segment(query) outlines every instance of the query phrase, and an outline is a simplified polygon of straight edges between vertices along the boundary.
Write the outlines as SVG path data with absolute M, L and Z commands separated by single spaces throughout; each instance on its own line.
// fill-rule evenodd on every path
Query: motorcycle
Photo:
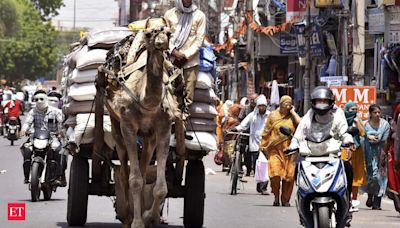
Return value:
M 19 139 L 19 128 L 20 128 L 18 120 L 16 117 L 10 117 L 6 125 L 7 133 L 7 139 L 11 141 L 10 142 L 11 146 L 13 146 L 15 141 Z
M 58 172 L 61 168 L 58 162 L 55 160 L 55 156 L 58 156 L 56 150 L 62 146 L 55 135 L 51 134 L 46 130 L 36 130 L 31 138 L 30 142 L 26 143 L 25 146 L 30 148 L 33 152 L 33 158 L 31 164 L 31 172 L 29 189 L 31 193 L 31 198 L 32 202 L 39 201 L 40 196 L 40 192 L 43 191 L 44 200 L 50 200 L 52 195 L 53 190 L 55 192 L 58 186 L 60 186 L 58 179 Z M 43 169 L 45 171 L 43 174 Z
M 344 149 L 349 147 L 349 145 L 340 145 L 322 147 L 321 156 L 306 156 L 298 163 L 296 183 L 298 187 L 297 192 L 296 204 L 300 219 L 301 226 L 310 227 L 315 227 L 324 228 L 337 227 L 341 228 L 349 225 L 349 221 L 350 216 L 349 212 L 350 204 L 349 194 L 347 190 L 347 182 L 344 164 L 339 155 L 335 155 L 340 151 L 333 151 L 329 148 L 340 148 Z M 311 150 L 310 148 L 317 148 L 327 142 L 333 137 L 330 136 L 320 137 L 307 136 L 305 146 L 309 148 L 299 148 L 285 151 L 286 155 L 298 153 L 303 156 L 305 154 L 302 150 L 306 149 Z M 281 127 L 280 132 L 286 136 L 293 137 L 291 130 L 286 127 Z M 354 134 L 354 128 L 352 132 L 348 131 L 349 134 Z

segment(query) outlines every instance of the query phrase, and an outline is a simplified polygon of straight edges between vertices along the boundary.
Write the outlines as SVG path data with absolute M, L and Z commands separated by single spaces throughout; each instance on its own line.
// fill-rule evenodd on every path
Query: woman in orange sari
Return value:
M 366 184 L 366 172 L 365 163 L 364 152 L 361 145 L 361 137 L 365 137 L 365 130 L 361 119 L 357 117 L 357 103 L 353 102 L 349 102 L 345 104 L 344 110 L 345 116 L 349 127 L 353 126 L 358 128 L 359 134 L 353 137 L 354 142 L 357 149 L 348 156 L 347 150 L 343 150 L 341 158 L 344 160 L 349 161 L 351 165 L 353 170 L 352 195 L 352 208 L 349 210 L 353 212 L 358 211 L 357 205 L 361 202 L 357 201 L 359 187 L 360 187 Z
M 272 192 L 275 196 L 273 206 L 280 206 L 280 199 L 283 206 L 290 206 L 290 199 L 294 184 L 294 178 L 296 163 L 296 155 L 285 156 L 284 151 L 290 144 L 291 140 L 289 137 L 282 134 L 279 129 L 282 126 L 289 127 L 294 132 L 301 119 L 298 114 L 294 110 L 291 96 L 283 96 L 280 101 L 280 104 L 278 109 L 270 113 L 268 117 L 261 144 L 261 149 L 268 159 L 269 176 L 271 182 Z M 281 186 L 282 182 L 282 192 L 280 195 Z

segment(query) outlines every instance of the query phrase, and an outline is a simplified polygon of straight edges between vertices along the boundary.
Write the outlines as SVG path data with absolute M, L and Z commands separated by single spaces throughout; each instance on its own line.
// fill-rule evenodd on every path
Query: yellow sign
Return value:
M 341 0 L 315 0 L 315 7 L 317 8 L 321 8 L 336 7 L 334 8 L 338 7 L 342 7 Z
M 383 0 L 383 4 L 387 6 L 391 5 L 395 5 L 395 2 L 397 1 L 393 0 Z

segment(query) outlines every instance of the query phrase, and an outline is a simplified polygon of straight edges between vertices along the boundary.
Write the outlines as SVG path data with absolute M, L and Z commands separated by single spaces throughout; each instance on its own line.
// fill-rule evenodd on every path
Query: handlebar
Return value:
M 249 136 L 251 135 L 248 133 L 239 132 L 227 131 L 226 134 L 236 135 Z
M 288 156 L 299 152 L 299 148 L 294 148 L 296 149 L 288 149 L 284 150 L 285 157 L 286 156 Z

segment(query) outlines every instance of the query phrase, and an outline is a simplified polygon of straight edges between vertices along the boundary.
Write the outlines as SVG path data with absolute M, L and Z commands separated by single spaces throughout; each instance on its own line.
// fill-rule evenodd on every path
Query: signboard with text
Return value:
M 368 9 L 368 18 L 369 28 L 368 30 L 369 34 L 383 34 L 385 31 L 385 24 L 384 9 L 376 8 L 371 8 L 373 9 Z
M 286 20 L 287 22 L 292 21 L 301 21 L 304 16 L 305 16 L 306 12 L 306 8 L 307 4 L 306 5 L 306 0 L 287 0 L 286 5 Z
M 335 96 L 336 105 L 343 109 L 347 102 L 352 101 L 357 103 L 358 111 L 359 116 L 364 120 L 368 119 L 369 114 L 368 113 L 368 109 L 371 104 L 376 104 L 377 94 L 376 87 L 372 86 L 330 86 Z
M 279 34 L 280 46 L 280 53 L 283 54 L 297 54 L 297 44 L 296 35 L 291 33 L 280 32 Z
M 314 23 L 312 26 L 312 34 L 310 38 L 311 50 L 311 56 L 314 57 L 320 57 L 324 55 L 324 50 L 323 39 L 320 27 L 318 25 Z M 306 55 L 305 46 L 306 46 L 305 29 L 306 29 L 305 25 L 296 25 L 295 28 L 297 38 L 298 50 L 299 56 L 303 57 Z

